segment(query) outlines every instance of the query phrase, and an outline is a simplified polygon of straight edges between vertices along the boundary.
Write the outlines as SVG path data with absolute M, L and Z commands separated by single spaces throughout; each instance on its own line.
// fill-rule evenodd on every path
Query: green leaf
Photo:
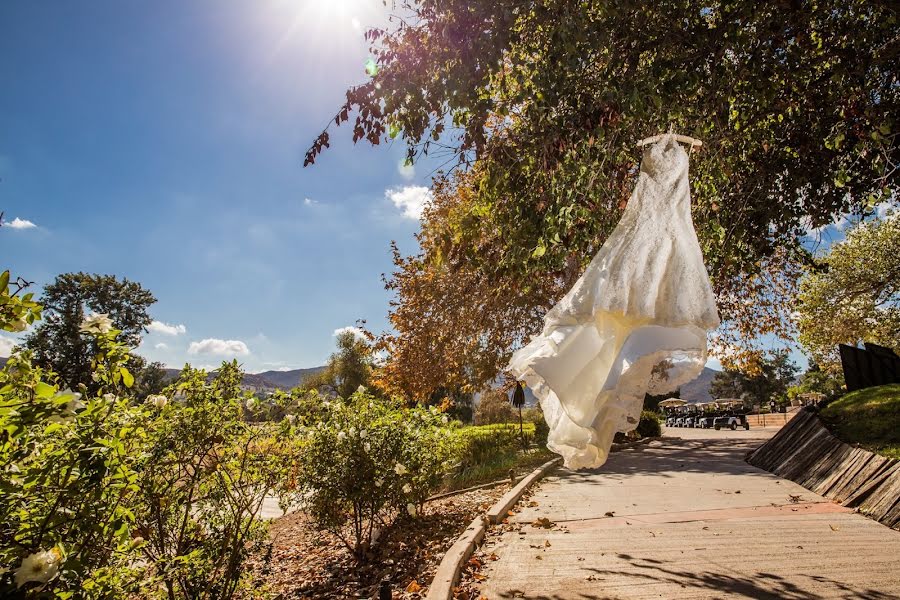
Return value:
M 56 392 L 56 388 L 53 386 L 44 382 L 39 382 L 34 389 L 35 394 L 39 397 L 50 397 Z
M 120 367 L 120 371 L 124 385 L 128 388 L 132 387 L 134 383 L 134 378 L 127 368 L 123 367 Z

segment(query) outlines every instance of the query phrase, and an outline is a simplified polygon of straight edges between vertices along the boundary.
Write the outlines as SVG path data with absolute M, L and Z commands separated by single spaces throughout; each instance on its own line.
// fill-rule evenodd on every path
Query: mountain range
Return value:
M 279 389 L 287 391 L 298 385 L 303 378 L 321 371 L 326 367 L 321 366 L 311 368 L 282 371 L 271 370 L 253 374 L 248 373 L 244 374 L 243 383 L 245 388 L 260 392 L 268 393 Z M 680 390 L 680 398 L 689 403 L 709 402 L 713 400 L 710 390 L 710 386 L 714 377 L 719 371 L 705 367 L 698 377 L 689 383 L 682 386 Z M 526 388 L 526 405 L 534 406 L 537 402 L 530 389 Z M 166 374 L 172 380 L 180 374 L 180 369 L 166 368 Z M 6 358 L 0 356 L 0 368 L 7 362 Z

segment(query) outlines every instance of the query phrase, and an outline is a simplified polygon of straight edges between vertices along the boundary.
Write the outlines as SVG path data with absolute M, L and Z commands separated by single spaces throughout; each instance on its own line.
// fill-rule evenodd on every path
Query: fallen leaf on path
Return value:
M 607 511 L 605 514 L 606 517 L 614 517 L 614 511 Z
M 545 540 L 545 547 L 551 547 L 551 542 L 550 544 L 549 540 Z
M 832 531 L 839 531 L 840 528 L 837 526 L 829 524 L 829 528 L 830 527 Z
M 532 522 L 532 526 L 538 528 L 543 527 L 541 528 L 551 529 L 555 524 L 546 517 L 542 517 Z
M 422 587 L 418 584 L 416 580 L 412 580 L 406 588 L 406 592 L 409 593 L 416 593 L 420 591 Z
M 789 494 L 789 499 L 791 503 L 798 503 L 802 500 L 802 496 L 800 495 Z

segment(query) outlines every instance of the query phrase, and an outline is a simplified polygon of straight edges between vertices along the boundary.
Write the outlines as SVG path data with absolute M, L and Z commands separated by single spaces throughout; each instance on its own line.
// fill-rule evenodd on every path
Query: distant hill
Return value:
M 258 373 L 245 373 L 242 382 L 243 386 L 254 391 L 265 392 L 271 392 L 277 390 L 287 391 L 297 386 L 305 377 L 322 371 L 325 366 L 311 368 L 277 371 L 271 370 Z M 178 377 L 181 371 L 180 369 L 167 368 L 166 372 L 169 379 L 174 379 Z
M 287 391 L 297 386 L 303 378 L 321 371 L 326 367 L 322 366 L 310 368 L 282 371 L 267 371 L 253 374 L 245 372 L 242 383 L 246 388 L 262 392 L 271 392 L 277 390 Z M 175 379 L 181 374 L 181 369 L 165 368 L 167 379 Z M 4 366 L 8 359 L 0 356 L 0 367 Z
M 256 391 L 269 392 L 276 390 L 289 390 L 298 385 L 301 380 L 309 375 L 317 373 L 324 369 L 324 366 L 310 368 L 281 371 L 266 371 L 254 374 L 244 374 L 243 385 Z M 689 403 L 711 402 L 713 398 L 709 391 L 712 380 L 719 371 L 705 367 L 698 377 L 691 382 L 682 386 L 680 396 L 684 400 Z M 526 406 L 535 406 L 537 401 L 530 389 L 525 386 Z M 180 373 L 180 369 L 166 368 L 167 377 L 174 380 Z M 0 356 L 0 368 L 7 362 L 6 358 Z M 476 406 L 478 402 L 477 396 L 475 402 Z
M 680 389 L 680 398 L 691 404 L 703 402 L 711 402 L 713 398 L 709 390 L 713 379 L 719 371 L 705 367 L 698 377 L 689 383 L 684 385 Z

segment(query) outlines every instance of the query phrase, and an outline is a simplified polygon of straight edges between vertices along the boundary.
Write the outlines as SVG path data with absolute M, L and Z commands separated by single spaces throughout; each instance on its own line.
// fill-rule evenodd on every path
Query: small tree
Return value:
M 504 392 L 494 389 L 488 389 L 482 392 L 478 405 L 475 412 L 475 424 L 480 425 L 503 423 L 507 423 L 513 420 L 515 416 L 507 396 Z
M 370 387 L 374 359 L 372 348 L 368 341 L 351 331 L 346 331 L 339 334 L 336 341 L 338 351 L 331 355 L 325 369 L 306 378 L 300 383 L 300 388 L 311 389 L 329 388 L 343 398 L 348 398 L 361 386 Z

